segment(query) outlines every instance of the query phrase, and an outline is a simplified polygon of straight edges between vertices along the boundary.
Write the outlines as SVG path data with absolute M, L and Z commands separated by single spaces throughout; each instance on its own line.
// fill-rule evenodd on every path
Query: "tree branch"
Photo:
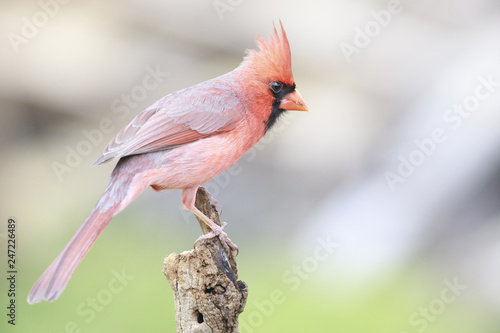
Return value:
M 206 332 L 219 333 L 238 333 L 238 315 L 243 312 L 248 294 L 248 289 L 245 283 L 238 280 L 236 261 L 232 253 L 227 254 L 218 237 L 204 241 L 196 249 L 179 254 L 173 253 L 165 258 L 163 271 L 174 292 L 176 326 L 178 333 L 197 332 L 202 333 Z M 200 187 L 197 193 L 195 206 L 214 222 L 221 225 L 215 205 L 211 201 L 211 195 Z M 197 219 L 203 232 L 206 235 L 210 230 L 203 221 Z

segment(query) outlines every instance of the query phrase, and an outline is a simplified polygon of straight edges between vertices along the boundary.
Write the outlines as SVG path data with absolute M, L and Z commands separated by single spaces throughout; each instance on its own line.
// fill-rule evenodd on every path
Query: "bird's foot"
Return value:
M 222 226 L 217 226 L 212 228 L 212 231 L 207 234 L 202 235 L 196 240 L 194 244 L 195 249 L 197 244 L 202 242 L 205 240 L 210 239 L 218 236 L 222 244 L 227 252 L 230 252 L 230 249 L 238 254 L 239 250 L 236 244 L 234 244 L 223 230 L 223 229 L 227 224 L 226 222 L 222 222 Z

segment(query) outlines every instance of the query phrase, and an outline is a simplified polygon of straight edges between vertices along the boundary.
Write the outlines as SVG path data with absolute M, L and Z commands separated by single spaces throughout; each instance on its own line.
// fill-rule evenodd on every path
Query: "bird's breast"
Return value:
M 246 126 L 242 126 L 227 132 L 216 134 L 182 146 L 166 151 L 161 151 L 147 154 L 149 159 L 153 159 L 156 166 L 153 170 L 148 170 L 149 183 L 157 189 L 181 189 L 193 186 L 198 186 L 203 184 L 215 177 L 231 166 L 243 156 L 262 136 L 265 130 L 255 131 L 256 129 Z

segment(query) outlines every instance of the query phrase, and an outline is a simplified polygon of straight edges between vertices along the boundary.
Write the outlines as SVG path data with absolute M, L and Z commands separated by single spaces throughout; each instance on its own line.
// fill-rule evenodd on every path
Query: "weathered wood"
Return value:
M 245 283 L 237 280 L 238 276 L 235 258 L 231 252 L 227 253 L 218 238 L 213 238 L 203 242 L 196 249 L 179 254 L 173 253 L 165 258 L 163 271 L 174 292 L 176 328 L 178 333 L 197 332 L 226 333 L 230 332 L 238 333 L 238 315 L 243 312 L 249 292 Z M 211 201 L 211 196 L 201 187 L 197 192 L 196 207 L 217 224 L 221 225 L 215 205 Z M 203 221 L 198 220 L 204 234 L 210 232 Z

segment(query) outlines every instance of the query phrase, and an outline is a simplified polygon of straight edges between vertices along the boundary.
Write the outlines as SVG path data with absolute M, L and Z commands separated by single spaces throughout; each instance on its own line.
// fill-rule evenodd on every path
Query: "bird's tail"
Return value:
M 123 193 L 128 193 L 128 186 L 123 187 L 124 183 L 118 185 L 122 186 L 118 195 L 117 190 L 116 182 L 112 181 L 95 207 L 60 254 L 52 263 L 34 285 L 31 290 L 28 296 L 28 303 L 32 304 L 40 302 L 44 300 L 49 301 L 53 301 L 60 296 L 77 267 L 101 233 L 113 217 L 119 212 L 142 191 L 132 191 L 123 199 Z

